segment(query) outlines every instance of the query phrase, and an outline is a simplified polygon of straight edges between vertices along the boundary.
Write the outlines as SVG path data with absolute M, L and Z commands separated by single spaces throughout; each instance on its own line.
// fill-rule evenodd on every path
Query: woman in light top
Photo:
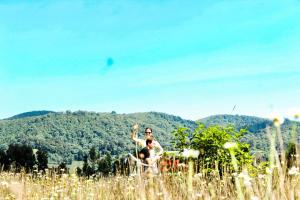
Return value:
M 131 135 L 132 140 L 134 140 L 138 145 L 142 147 L 146 147 L 146 139 L 149 138 L 153 138 L 153 147 L 155 147 L 151 150 L 150 151 L 150 158 L 155 158 L 156 156 L 160 157 L 163 153 L 163 149 L 159 143 L 159 142 L 155 140 L 153 136 L 152 129 L 148 127 L 145 130 L 145 132 L 144 139 L 140 139 L 136 136 L 138 129 L 138 124 L 135 124 L 133 127 L 133 129 Z

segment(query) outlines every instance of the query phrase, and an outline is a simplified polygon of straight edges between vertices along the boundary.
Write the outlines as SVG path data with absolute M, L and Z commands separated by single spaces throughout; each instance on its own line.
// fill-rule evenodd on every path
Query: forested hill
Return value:
M 269 150 L 269 140 L 266 133 L 266 127 L 269 126 L 271 131 L 275 130 L 274 129 L 272 120 L 257 117 L 238 115 L 215 115 L 208 117 L 196 121 L 198 121 L 207 125 L 207 126 L 214 125 L 219 125 L 226 126 L 230 124 L 234 125 L 238 130 L 242 128 L 247 129 L 248 133 L 243 136 L 243 141 L 249 143 L 251 147 L 252 153 L 259 153 L 263 157 L 267 157 Z M 300 123 L 296 121 L 285 119 L 284 123 L 281 126 L 281 132 L 284 142 L 286 146 L 290 141 L 292 134 L 298 135 L 299 140 Z
M 51 113 L 55 113 L 52 111 L 30 111 L 32 112 L 27 112 L 12 116 L 13 117 L 7 118 L 10 119 L 18 119 L 27 117 L 31 117 L 45 115 Z
M 172 136 L 171 132 L 178 126 L 192 128 L 196 127 L 196 122 L 183 119 L 177 116 L 170 115 L 163 113 L 154 112 L 127 114 L 118 114 L 114 112 L 108 113 L 100 113 L 79 111 L 75 112 L 66 112 L 62 113 L 45 111 L 35 111 L 18 115 L 12 118 L 0 120 L 0 148 L 7 149 L 8 145 L 12 143 L 16 143 L 29 144 L 34 147 L 47 151 L 51 162 L 70 161 L 74 159 L 78 160 L 82 160 L 85 153 L 87 153 L 91 147 L 95 146 L 102 154 L 109 152 L 114 155 L 126 154 L 134 150 L 135 145 L 130 138 L 130 130 L 133 124 L 137 123 L 141 125 L 139 135 L 139 137 L 143 137 L 143 129 L 146 127 L 152 127 L 156 138 L 162 145 L 167 150 L 172 148 L 171 144 Z M 242 139 L 250 144 L 253 152 L 260 152 L 265 155 L 268 150 L 268 141 L 265 129 L 266 125 L 273 125 L 271 120 L 256 117 L 233 115 L 217 115 L 198 120 L 207 125 L 225 125 L 232 124 L 238 128 L 236 129 L 245 128 L 250 131 Z M 293 127 L 300 129 L 300 123 L 294 121 L 286 120 L 282 127 L 282 133 L 286 145 L 289 140 Z
M 183 126 L 193 128 L 197 124 L 193 121 L 185 120 L 179 117 L 162 113 L 155 112 L 127 114 L 105 113 L 101 113 L 79 111 L 75 112 L 53 113 L 33 112 L 19 115 L 10 119 L 0 120 L 0 148 L 7 149 L 8 145 L 12 143 L 21 143 L 29 144 L 35 148 L 41 148 L 49 153 L 49 157 L 52 162 L 70 161 L 73 159 L 81 160 L 86 152 L 94 145 L 102 153 L 110 152 L 114 155 L 119 155 L 134 150 L 135 146 L 130 137 L 130 129 L 135 122 L 141 125 L 139 137 L 143 136 L 144 127 L 152 127 L 156 138 L 165 149 L 170 149 L 172 136 L 171 132 L 178 126 Z M 33 116 L 29 114 L 38 115 Z
M 214 115 L 209 117 L 198 120 L 200 122 L 205 124 L 209 126 L 212 125 L 226 125 L 230 124 L 234 125 L 237 129 L 244 128 L 251 132 L 258 132 L 267 127 L 272 125 L 272 121 L 268 119 L 250 116 L 240 115 Z

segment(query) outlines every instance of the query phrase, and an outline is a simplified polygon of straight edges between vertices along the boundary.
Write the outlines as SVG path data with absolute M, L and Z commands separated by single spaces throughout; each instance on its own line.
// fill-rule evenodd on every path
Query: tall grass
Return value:
M 107 178 L 98 178 L 96 177 L 92 179 L 80 178 L 75 175 L 44 175 L 38 174 L 36 178 L 30 174 L 16 173 L 18 174 L 3 172 L 0 175 L 0 199 L 242 199 L 300 199 L 300 181 L 298 170 L 291 171 L 284 179 L 284 185 L 279 184 L 282 178 L 280 172 L 274 167 L 273 171 L 268 174 L 260 174 L 254 177 L 250 177 L 246 171 L 241 173 L 225 174 L 221 177 L 217 175 L 212 174 L 208 176 L 200 173 L 192 175 L 192 188 L 188 188 L 189 182 L 188 173 L 183 173 L 167 174 L 154 176 L 150 174 L 146 174 L 142 177 L 136 176 L 118 176 Z M 237 193 L 236 181 L 239 180 L 240 193 Z M 271 186 L 269 180 L 271 178 Z
M 283 144 L 281 138 L 280 128 L 266 130 L 270 141 L 270 147 L 269 164 L 264 172 L 256 173 L 251 173 L 246 169 L 239 169 L 236 163 L 232 148 L 230 151 L 235 172 L 230 173 L 226 171 L 221 177 L 217 171 L 213 171 L 207 175 L 204 171 L 194 175 L 193 166 L 193 161 L 189 162 L 189 170 L 175 173 L 166 173 L 158 175 L 154 175 L 150 173 L 145 173 L 140 176 L 116 176 L 105 178 L 101 177 L 85 178 L 79 177 L 74 174 L 51 174 L 47 171 L 45 175 L 38 173 L 33 174 L 0 172 L 0 199 L 95 199 L 151 199 L 167 199 L 248 199 L 252 200 L 263 199 L 300 199 L 300 188 L 299 161 L 299 156 L 295 155 L 297 159 L 289 170 L 285 161 L 287 158 L 280 157 L 284 152 Z M 279 151 L 275 148 L 277 140 L 279 143 Z M 297 145 L 297 137 L 293 137 Z

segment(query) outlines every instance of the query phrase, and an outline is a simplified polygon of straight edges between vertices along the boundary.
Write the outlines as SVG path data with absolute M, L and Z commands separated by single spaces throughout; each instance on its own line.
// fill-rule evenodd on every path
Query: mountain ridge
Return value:
M 199 121 L 207 126 L 216 125 L 226 126 L 232 123 L 237 129 L 246 128 L 250 131 L 242 139 L 250 144 L 253 151 L 267 152 L 268 148 L 268 139 L 265 133 L 265 127 L 272 126 L 273 121 L 266 119 L 252 116 L 228 115 L 215 115 L 195 121 L 191 120 L 186 120 L 178 116 L 168 114 L 160 112 L 144 112 L 125 114 L 118 114 L 114 111 L 109 113 L 101 113 L 82 111 L 53 112 L 53 111 L 42 115 L 27 115 L 13 119 L 0 120 L 0 149 L 7 149 L 8 145 L 12 143 L 24 143 L 49 152 L 49 159 L 54 162 L 77 160 L 81 160 L 91 147 L 95 146 L 101 154 L 105 154 L 109 152 L 116 156 L 127 153 L 134 150 L 135 146 L 133 142 L 130 138 L 130 131 L 133 124 L 138 123 L 140 126 L 139 137 L 143 137 L 143 129 L 146 127 L 152 127 L 156 138 L 166 150 L 172 150 L 171 142 L 173 137 L 172 132 L 177 127 L 186 127 L 194 129 Z M 300 128 L 299 122 L 287 120 L 282 125 L 283 136 L 286 144 L 289 139 L 291 127 L 295 125 Z M 32 111 L 37 114 L 39 111 Z
M 17 114 L 12 116 L 8 118 L 2 119 L 5 120 L 19 119 L 21 118 L 32 117 L 44 115 L 51 113 L 55 113 L 54 111 L 42 110 L 37 110 L 35 111 L 30 111 Z

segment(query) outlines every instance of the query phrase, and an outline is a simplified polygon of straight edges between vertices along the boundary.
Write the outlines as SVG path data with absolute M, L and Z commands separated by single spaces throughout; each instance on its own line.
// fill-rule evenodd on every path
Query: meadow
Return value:
M 117 176 L 105 178 L 93 177 L 95 178 L 81 178 L 74 174 L 51 175 L 46 173 L 46 175 L 38 174 L 13 173 L 3 172 L 0 175 L 0 199 L 64 199 L 249 199 L 253 200 L 264 199 L 300 199 L 300 178 L 298 168 L 292 168 L 284 177 L 275 170 L 273 172 L 268 171 L 264 174 L 259 174 L 256 176 L 252 177 L 245 171 L 240 173 L 224 174 L 221 178 L 217 173 L 208 175 L 200 173 L 189 176 L 189 172 L 168 173 L 154 176 L 150 174 L 145 174 L 141 176 L 134 175 L 130 176 Z M 188 181 L 191 181 L 191 186 Z
M 267 128 L 266 133 L 269 139 L 269 156 L 268 161 L 254 164 L 254 158 L 249 156 L 247 152 L 240 152 L 240 149 L 247 147 L 244 143 L 234 142 L 237 138 L 229 134 L 232 128 L 212 127 L 207 128 L 201 125 L 193 133 L 197 145 L 204 141 L 208 146 L 207 141 L 211 141 L 214 145 L 218 140 L 222 145 L 217 150 L 216 160 L 210 162 L 214 155 L 207 150 L 212 150 L 212 145 L 202 152 L 197 150 L 186 150 L 181 154 L 184 158 L 185 162 L 179 164 L 176 170 L 163 171 L 162 173 L 156 174 L 149 172 L 137 173 L 133 173 L 129 176 L 123 175 L 117 171 L 115 175 L 102 176 L 98 174 L 90 176 L 78 176 L 74 173 L 56 172 L 47 169 L 43 173 L 36 170 L 30 173 L 23 171 L 17 173 L 6 171 L 0 172 L 0 199 L 41 199 L 45 200 L 64 199 L 148 199 L 152 200 L 161 199 L 238 199 L 243 200 L 278 199 L 300 199 L 299 147 L 297 141 L 297 133 L 296 129 L 292 129 L 292 137 L 291 141 L 294 145 L 294 149 L 286 149 L 283 144 L 279 121 L 275 119 L 273 129 Z M 185 141 L 186 129 L 179 128 L 176 133 L 178 140 L 184 142 L 175 144 L 178 146 L 186 145 Z M 224 144 L 224 138 L 228 141 Z M 210 153 L 210 157 L 204 157 Z M 210 139 L 201 141 L 203 138 Z M 213 140 L 212 137 L 219 137 Z M 238 135 L 239 131 L 234 134 Z

